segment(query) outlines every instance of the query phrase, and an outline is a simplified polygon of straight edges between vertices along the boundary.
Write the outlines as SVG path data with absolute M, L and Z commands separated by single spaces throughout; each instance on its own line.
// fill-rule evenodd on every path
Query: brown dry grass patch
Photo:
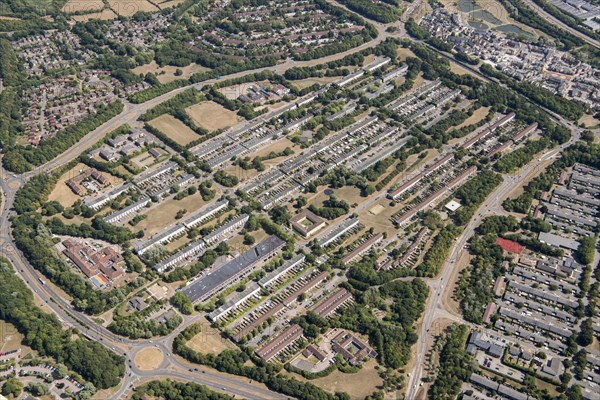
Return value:
M 197 64 L 191 64 L 185 67 L 166 66 L 160 67 L 154 60 L 151 63 L 136 67 L 131 71 L 137 74 L 142 74 L 153 73 L 162 84 L 168 83 L 178 79 L 189 79 L 194 74 L 204 72 L 210 70 Z M 175 75 L 178 68 L 183 73 L 179 76 Z
M 145 12 L 153 12 L 158 11 L 158 8 L 148 1 L 146 0 L 108 0 L 110 6 L 118 15 L 125 16 L 131 16 L 140 11 Z
M 187 342 L 187 346 L 193 350 L 205 354 L 218 354 L 226 350 L 236 348 L 233 344 L 221 336 L 218 330 L 214 329 L 206 319 L 203 316 L 199 321 L 202 327 L 202 331 Z
M 363 364 L 362 368 L 356 373 L 345 374 L 337 370 L 325 377 L 312 380 L 310 382 L 331 393 L 338 392 L 345 392 L 349 394 L 352 399 L 363 399 L 377 390 L 377 386 L 382 385 L 382 379 L 379 377 L 378 372 L 375 368 L 377 361 L 372 359 Z M 297 379 L 305 381 L 306 379 L 293 375 Z
M 313 77 L 315 78 L 310 78 L 299 80 L 293 81 L 294 86 L 301 90 L 305 88 L 309 87 L 317 83 L 321 85 L 325 85 L 335 81 L 339 79 L 339 77 Z
M 186 108 L 186 112 L 194 122 L 197 125 L 211 132 L 221 129 L 224 129 L 232 126 L 243 120 L 236 112 L 226 109 L 221 105 L 211 101 L 205 101 Z
M 186 208 L 187 212 L 184 216 L 184 218 L 209 203 L 204 202 L 199 194 L 197 193 L 180 200 L 168 199 L 159 205 L 146 212 L 147 218 L 138 223 L 134 228 L 136 230 L 142 229 L 145 233 L 145 237 L 149 237 L 153 235 L 176 221 L 175 216 L 179 210 Z M 217 192 L 216 197 L 217 199 L 220 195 L 218 188 L 213 187 Z
M 153 347 L 149 347 L 143 349 L 135 355 L 134 361 L 137 368 L 142 370 L 147 371 L 153 370 L 160 366 L 164 359 L 164 355 L 160 349 Z
M 596 119 L 593 115 L 585 115 L 577 122 L 581 124 L 582 124 L 586 127 L 594 127 L 600 125 L 600 120 Z
M 488 114 L 491 107 L 480 107 L 468 118 L 462 123 L 458 125 L 452 129 L 451 130 L 459 129 L 465 126 L 475 124 L 479 122 L 485 118 Z M 464 139 L 459 139 L 462 140 Z
M 81 15 L 74 15 L 70 17 L 77 22 L 86 22 L 93 19 L 104 20 L 112 20 L 118 18 L 118 15 L 114 13 L 111 9 L 106 9 L 100 12 Z
M 160 3 L 158 3 L 158 5 L 160 8 L 161 9 L 165 9 L 174 7 L 179 5 L 183 3 L 186 0 L 171 0 L 167 1 L 164 1 Z
M 197 134 L 190 128 L 182 122 L 171 115 L 167 114 L 164 114 L 148 122 L 151 126 L 157 129 L 180 145 L 185 146 L 199 138 L 199 135 Z

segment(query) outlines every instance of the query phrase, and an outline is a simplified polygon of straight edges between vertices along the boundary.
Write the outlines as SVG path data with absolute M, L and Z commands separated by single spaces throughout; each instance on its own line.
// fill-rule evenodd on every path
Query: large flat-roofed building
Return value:
M 67 257 L 89 278 L 99 273 L 103 273 L 107 277 L 112 280 L 117 278 L 125 272 L 117 265 L 124 261 L 122 254 L 118 253 L 111 247 L 98 249 L 81 242 L 78 242 L 72 239 L 67 239 L 62 243 L 65 248 L 63 254 Z
M 219 293 L 228 286 L 233 284 L 251 273 L 258 267 L 259 263 L 265 261 L 279 250 L 285 245 L 286 242 L 275 236 L 270 236 L 257 245 L 248 250 L 235 259 L 211 272 L 207 275 L 197 280 L 182 291 L 193 302 L 204 302 Z

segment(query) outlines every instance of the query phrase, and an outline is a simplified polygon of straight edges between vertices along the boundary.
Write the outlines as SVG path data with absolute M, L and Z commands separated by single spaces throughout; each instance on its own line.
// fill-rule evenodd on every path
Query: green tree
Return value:
M 18 379 L 14 378 L 8 378 L 5 382 L 2 387 L 2 394 L 5 396 L 12 396 L 17 399 L 20 395 L 23 389 L 23 385 Z

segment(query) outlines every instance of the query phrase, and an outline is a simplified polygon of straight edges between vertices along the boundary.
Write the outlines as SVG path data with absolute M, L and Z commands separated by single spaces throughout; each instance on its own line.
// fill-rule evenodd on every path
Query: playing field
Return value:
M 205 354 L 218 354 L 225 350 L 232 349 L 236 347 L 226 339 L 221 337 L 219 332 L 215 329 L 211 327 L 208 321 L 202 317 L 199 321 L 202 327 L 202 331 L 187 342 L 187 346 L 193 350 Z
M 136 231 L 140 229 L 144 231 L 146 237 L 153 235 L 174 222 L 175 221 L 175 216 L 179 210 L 185 209 L 187 211 L 186 216 L 194 212 L 209 203 L 204 202 L 199 194 L 197 192 L 196 194 L 188 196 L 181 200 L 169 199 L 154 207 L 146 213 L 147 218 L 138 223 L 135 227 Z M 216 187 L 217 192 L 216 197 L 220 197 L 220 193 Z
M 205 101 L 191 106 L 186 109 L 187 114 L 191 117 L 195 124 L 211 132 L 214 131 L 227 128 L 232 126 L 243 120 L 243 118 L 239 117 L 236 112 L 231 111 L 216 103 L 211 101 Z
M 194 74 L 210 70 L 197 64 L 192 64 L 186 67 L 180 67 L 168 66 L 160 67 L 154 60 L 150 63 L 137 67 L 132 70 L 135 74 L 143 74 L 152 73 L 156 75 L 159 82 L 165 84 L 177 79 L 187 79 Z M 175 75 L 178 69 L 182 71 L 180 76 Z
M 110 7 L 118 14 L 122 16 L 131 16 L 140 11 L 147 12 L 151 12 L 158 11 L 158 8 L 148 1 L 146 0 L 108 0 Z
M 180 145 L 185 146 L 199 138 L 199 136 L 195 132 L 182 122 L 171 115 L 167 114 L 164 114 L 149 122 L 151 126 L 157 129 Z

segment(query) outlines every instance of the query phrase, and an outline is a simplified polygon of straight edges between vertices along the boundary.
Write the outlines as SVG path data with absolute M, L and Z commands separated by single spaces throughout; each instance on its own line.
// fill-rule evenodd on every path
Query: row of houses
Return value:
M 243 227 L 248 220 L 249 216 L 246 214 L 242 214 L 227 221 L 206 236 L 189 244 L 169 257 L 155 265 L 154 268 L 158 273 L 164 273 L 169 270 L 196 255 L 202 253 L 232 232 Z M 152 246 L 157 245 L 154 242 Z
M 155 245 L 168 243 L 178 237 L 182 236 L 185 232 L 194 227 L 199 225 L 203 222 L 212 218 L 227 208 L 229 204 L 229 200 L 225 199 L 216 202 L 200 209 L 179 223 L 172 225 L 159 232 L 149 239 L 138 243 L 133 246 L 135 251 L 138 255 L 142 255 Z

